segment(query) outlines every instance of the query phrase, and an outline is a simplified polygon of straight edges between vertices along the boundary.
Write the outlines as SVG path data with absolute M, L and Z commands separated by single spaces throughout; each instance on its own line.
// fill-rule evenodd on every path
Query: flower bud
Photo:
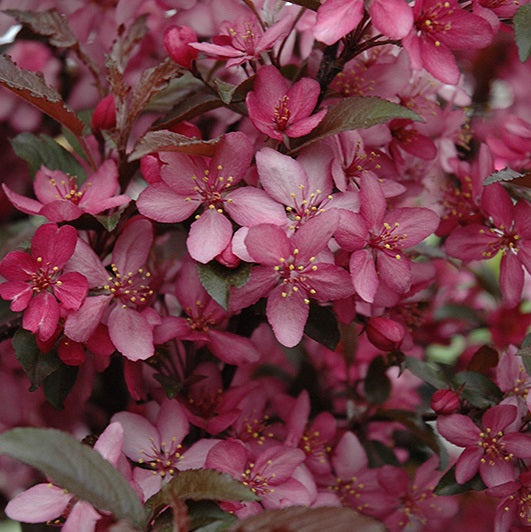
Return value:
M 197 42 L 197 36 L 194 30 L 187 26 L 170 26 L 165 32 L 163 40 L 164 45 L 169 55 L 176 63 L 184 68 L 189 69 L 193 60 L 197 57 L 198 51 L 187 45 L 191 42 Z
M 114 96 L 111 94 L 102 99 L 98 104 L 92 116 L 91 123 L 91 128 L 95 131 L 113 129 L 116 125 L 116 110 Z
M 224 266 L 228 268 L 236 268 L 240 264 L 241 260 L 233 253 L 232 248 L 232 240 L 221 253 L 215 257 L 215 260 Z
M 438 414 L 447 415 L 456 412 L 458 409 L 460 404 L 459 397 L 456 392 L 450 389 L 440 389 L 435 392 L 432 397 L 430 405 L 433 410 Z
M 400 347 L 405 334 L 405 330 L 403 325 L 391 319 L 382 317 L 375 317 L 370 318 L 366 326 L 366 331 L 369 341 L 376 347 L 385 351 L 391 351 Z

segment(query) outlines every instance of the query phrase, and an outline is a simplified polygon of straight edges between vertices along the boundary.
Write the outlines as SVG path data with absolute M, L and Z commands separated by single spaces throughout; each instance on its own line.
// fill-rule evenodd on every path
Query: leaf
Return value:
M 364 392 L 368 401 L 374 404 L 383 404 L 388 398 L 391 391 L 391 383 L 389 378 L 386 373 L 387 369 L 388 369 L 383 356 L 380 355 L 372 360 L 369 366 L 367 375 L 364 381 Z
M 473 371 L 487 375 L 491 370 L 497 366 L 498 362 L 498 351 L 489 345 L 482 345 L 474 354 L 472 358 L 466 367 L 467 371 Z
M 226 310 L 228 309 L 228 303 L 230 288 L 243 286 L 249 279 L 251 267 L 249 263 L 242 262 L 237 268 L 228 268 L 220 264 L 216 261 L 212 261 L 207 264 L 197 263 L 198 272 L 201 283 L 209 295 L 221 306 Z
M 512 169 L 506 166 L 504 169 L 494 172 L 484 179 L 483 184 L 485 186 L 495 183 L 500 182 L 515 182 L 512 184 L 519 184 L 518 181 L 521 178 L 525 178 L 530 174 L 523 174 Z
M 304 333 L 314 340 L 333 351 L 338 345 L 340 338 L 340 333 L 336 317 L 332 309 L 329 307 L 322 306 L 311 302 L 310 307 L 310 313 L 304 329 Z
M 34 335 L 30 332 L 20 328 L 14 335 L 12 342 L 16 357 L 19 362 L 32 383 L 30 390 L 33 391 L 37 389 L 49 375 L 58 369 L 61 364 L 60 360 L 55 352 L 44 354 L 38 348 Z
M 43 390 L 46 398 L 51 405 L 58 410 L 64 409 L 64 402 L 76 381 L 79 368 L 61 364 L 58 369 L 47 377 L 43 383 Z
M 317 532 L 345 532 L 350 531 L 377 532 L 384 532 L 386 526 L 372 518 L 359 514 L 352 509 L 344 507 L 326 507 L 312 508 L 293 506 L 292 507 L 276 510 L 267 510 L 258 514 L 239 521 L 230 528 L 229 532 Z
M 206 141 L 191 138 L 169 131 L 162 130 L 158 131 L 149 131 L 139 140 L 129 156 L 129 162 L 137 160 L 150 153 L 162 151 L 175 151 L 192 155 L 205 156 L 212 156 L 216 146 L 221 139 L 218 138 Z
M 209 111 L 223 106 L 222 100 L 217 96 L 209 92 L 202 92 L 198 91 L 191 95 L 186 95 L 170 112 L 167 116 L 156 122 L 153 128 L 158 130 L 163 129 L 169 129 L 174 125 L 186 120 L 192 119 Z
M 526 336 L 516 354 L 518 356 L 522 356 L 522 361 L 527 373 L 531 375 L 531 333 Z
M 225 473 L 210 469 L 191 469 L 176 473 L 170 482 L 164 485 L 160 491 L 149 499 L 146 504 L 148 508 L 155 509 L 167 506 L 175 499 L 190 499 L 195 501 L 206 500 L 239 501 L 255 501 L 259 498 L 240 482 Z
M 380 123 L 384 123 L 394 118 L 406 118 L 418 121 L 422 121 L 419 115 L 407 108 L 392 102 L 375 97 L 368 97 L 355 96 L 343 99 L 338 103 L 329 106 L 327 114 L 316 128 L 309 134 L 299 139 L 293 139 L 292 144 L 293 148 L 290 153 L 297 151 L 319 140 L 343 131 L 367 128 Z
M 8 9 L 3 12 L 17 19 L 17 21 L 31 28 L 34 33 L 47 37 L 50 45 L 60 48 L 70 48 L 78 44 L 77 38 L 71 30 L 65 16 L 61 14 L 55 9 L 51 9 L 44 11 L 24 11 L 13 9 Z
M 513 18 L 513 22 L 515 33 L 515 40 L 518 48 L 519 58 L 522 63 L 528 60 L 531 54 L 531 4 L 527 4 L 525 5 L 521 5 L 516 12 Z
M 290 0 L 291 5 L 292 4 L 296 4 L 311 10 L 316 11 L 317 11 L 320 5 L 321 5 L 319 1 L 320 0 Z M 287 2 L 289 0 L 283 0 Z
M 83 168 L 72 154 L 50 137 L 43 134 L 39 136 L 25 132 L 18 135 L 10 140 L 11 144 L 16 155 L 27 162 L 30 173 L 34 176 L 39 169 L 43 165 L 52 170 L 59 170 L 70 175 L 79 177 L 83 181 L 86 176 Z
M 458 484 L 455 478 L 455 464 L 443 476 L 435 488 L 434 493 L 441 496 L 448 496 L 461 494 L 473 490 L 478 491 L 482 491 L 486 489 L 485 485 L 478 474 L 469 481 L 463 484 Z
M 38 469 L 54 483 L 98 508 L 112 512 L 115 517 L 124 519 L 139 527 L 144 527 L 145 513 L 137 495 L 130 486 L 127 480 L 106 460 L 98 452 L 76 440 L 70 435 L 54 429 L 17 428 L 0 434 L 0 454 L 6 454 L 14 458 Z
M 125 207 L 113 213 L 108 215 L 93 215 L 97 220 L 108 232 L 112 232 L 116 228 L 125 209 Z
M 227 528 L 237 520 L 236 516 L 222 510 L 214 503 L 210 501 L 201 501 L 195 502 L 191 501 L 188 505 L 189 507 L 190 525 L 190 529 L 199 532 L 218 532 Z
M 406 355 L 404 363 L 405 367 L 413 374 L 432 386 L 438 389 L 445 388 L 449 385 L 445 376 L 441 369 L 435 365 L 428 362 L 425 362 L 413 357 L 407 356 Z
M 148 29 L 146 23 L 147 17 L 146 13 L 136 18 L 132 24 L 127 29 L 123 24 L 118 27 L 118 37 L 114 42 L 111 52 L 111 56 L 118 66 L 121 72 L 124 70 L 134 47 L 145 35 Z
M 0 84 L 7 88 L 28 102 L 32 104 L 70 130 L 77 136 L 81 136 L 85 125 L 65 103 L 58 92 L 46 84 L 41 75 L 20 68 L 8 57 L 3 54 L 0 58 Z
M 501 401 L 503 394 L 501 391 L 489 378 L 482 374 L 474 371 L 462 371 L 455 375 L 453 381 L 455 389 L 463 385 L 462 396 L 473 405 L 479 408 L 488 408 L 497 404 Z

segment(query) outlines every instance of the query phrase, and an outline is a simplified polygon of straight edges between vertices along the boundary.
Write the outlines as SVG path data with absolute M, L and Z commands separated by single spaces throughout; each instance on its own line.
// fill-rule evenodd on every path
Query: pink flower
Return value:
M 411 31 L 402 41 L 404 47 L 408 52 L 414 69 L 419 69 L 423 67 L 432 75 L 445 83 L 457 85 L 460 74 L 452 50 L 471 50 L 485 47 L 492 41 L 493 33 L 490 24 L 484 19 L 467 11 L 459 6 L 457 0 L 447 0 L 443 2 L 436 0 L 417 0 L 413 8 L 414 18 L 414 26 Z
M 446 250 L 449 255 L 461 259 L 466 263 L 472 261 L 493 258 L 498 252 L 502 252 L 500 267 L 500 286 L 506 306 L 513 307 L 519 303 L 524 283 L 524 268 L 531 274 L 531 205 L 526 200 L 521 200 L 514 204 L 506 190 L 500 185 L 496 183 L 486 187 L 481 198 L 481 204 L 482 210 L 491 223 L 491 228 L 485 225 L 473 224 L 457 228 L 451 233 L 446 242 Z
M 235 289 L 231 292 L 230 305 L 233 309 L 245 308 L 267 295 L 266 315 L 278 341 L 288 347 L 293 347 L 301 340 L 309 312 L 310 297 L 324 302 L 347 297 L 353 293 L 348 274 L 345 270 L 329 262 L 319 261 L 316 257 L 325 250 L 338 222 L 338 214 L 333 210 L 307 221 L 290 239 L 277 225 L 265 224 L 251 227 L 245 240 L 249 255 L 260 265 L 253 268 L 250 279 L 243 287 Z
M 161 169 L 161 181 L 153 183 L 142 192 L 137 201 L 137 207 L 142 214 L 153 220 L 166 223 L 173 223 L 187 220 L 198 208 L 203 207 L 203 212 L 197 215 L 191 226 L 186 244 L 190 254 L 198 262 L 207 263 L 223 252 L 231 240 L 233 232 L 232 224 L 225 212 L 239 225 L 249 226 L 261 223 L 285 223 L 285 215 L 281 207 L 262 190 L 249 186 L 236 188 L 249 168 L 253 154 L 253 147 L 244 133 L 236 132 L 226 134 L 216 148 L 214 156 L 209 160 L 203 157 L 194 157 L 179 153 L 164 153 L 160 157 L 164 164 Z
M 407 473 L 398 467 L 390 466 L 384 466 L 379 470 L 378 477 L 384 491 L 396 498 L 394 504 L 390 505 L 392 513 L 383 520 L 390 532 L 398 532 L 408 528 L 415 523 L 435 525 L 438 520 L 448 518 L 456 514 L 458 509 L 458 502 L 455 498 L 436 495 L 432 492 L 442 475 L 442 471 L 437 471 L 438 463 L 438 456 L 432 456 L 417 469 L 412 483 Z
M 39 227 L 33 236 L 30 254 L 19 251 L 10 252 L 0 263 L 0 274 L 7 280 L 0 285 L 0 297 L 12 301 L 10 307 L 15 312 L 25 311 L 22 324 L 23 328 L 36 334 L 40 340 L 45 341 L 51 338 L 55 332 L 62 309 L 70 311 L 79 309 L 87 296 L 88 290 L 87 278 L 76 272 L 62 273 L 63 268 L 72 256 L 78 239 L 76 230 L 68 225 L 58 228 L 56 224 L 46 224 Z
M 403 250 L 419 243 L 436 229 L 440 218 L 432 211 L 425 208 L 399 208 L 387 211 L 385 197 L 376 177 L 369 173 L 363 173 L 360 179 L 360 213 L 342 211 L 339 230 L 334 235 L 343 249 L 353 252 L 349 261 L 351 277 L 357 293 L 364 301 L 373 302 L 379 284 L 383 283 L 393 291 L 400 294 L 410 290 L 412 276 L 410 260 L 404 255 Z
M 19 210 L 25 213 L 44 216 L 52 222 L 70 221 L 79 218 L 83 213 L 98 214 L 108 209 L 117 207 L 127 204 L 131 199 L 126 195 L 115 195 L 119 187 L 116 163 L 112 160 L 106 160 L 79 188 L 76 178 L 65 174 L 59 170 L 50 170 L 43 166 L 36 174 L 34 184 L 35 200 L 20 195 L 3 185 L 4 192 L 13 205 Z
M 10 501 L 6 507 L 5 512 L 11 519 L 28 523 L 51 522 L 55 524 L 62 524 L 63 532 L 77 532 L 81 530 L 85 532 L 95 531 L 98 522 L 104 516 L 91 505 L 78 499 L 67 491 L 50 483 L 41 483 L 25 491 Z M 121 454 L 124 431 L 119 423 L 111 423 L 100 436 L 93 448 L 114 466 L 116 466 Z
M 292 23 L 292 17 L 284 13 L 280 20 L 264 31 L 256 18 L 240 17 L 234 23 L 228 22 L 221 23 L 221 34 L 212 39 L 213 43 L 194 43 L 189 46 L 201 51 L 212 57 L 227 59 L 227 67 L 236 66 L 260 57 L 262 53 L 268 51 L 286 35 Z
M 399 348 L 405 335 L 406 331 L 402 324 L 392 319 L 383 317 L 371 317 L 366 326 L 366 331 L 369 341 L 376 347 L 385 351 L 391 351 Z
M 327 45 L 332 45 L 355 28 L 361 20 L 363 15 L 364 7 L 362 0 L 327 0 L 318 8 L 317 15 L 317 20 L 313 30 L 315 38 L 319 41 Z
M 145 360 L 154 354 L 153 337 L 153 327 L 161 321 L 157 313 L 148 307 L 153 294 L 150 284 L 151 272 L 144 270 L 153 240 L 152 223 L 141 218 L 130 221 L 118 238 L 113 249 L 109 272 L 92 249 L 83 241 L 79 239 L 75 252 L 69 265 L 71 269 L 83 272 L 89 281 L 89 285 L 95 295 L 88 297 L 79 310 L 67 316 L 65 324 L 65 335 L 76 342 L 86 342 L 95 330 L 100 322 L 107 325 L 111 341 L 124 356 L 131 360 Z
M 480 429 L 469 417 L 459 414 L 438 417 L 437 428 L 442 436 L 452 443 L 465 448 L 457 460 L 455 472 L 455 477 L 458 483 L 462 484 L 473 478 L 478 471 L 484 483 L 489 487 L 515 480 L 517 475 L 516 464 L 516 458 L 531 459 L 531 435 L 517 432 L 514 425 L 517 420 L 518 411 L 514 405 L 501 404 L 488 409 L 483 415 Z
M 255 78 L 254 91 L 248 93 L 246 99 L 249 116 L 253 124 L 258 130 L 272 138 L 282 141 L 285 137 L 300 137 L 308 133 L 318 125 L 326 114 L 326 110 L 322 110 L 312 115 L 318 100 L 320 89 L 318 82 L 309 78 L 303 78 L 295 83 L 290 87 L 289 83 L 275 67 L 269 65 L 261 67 Z

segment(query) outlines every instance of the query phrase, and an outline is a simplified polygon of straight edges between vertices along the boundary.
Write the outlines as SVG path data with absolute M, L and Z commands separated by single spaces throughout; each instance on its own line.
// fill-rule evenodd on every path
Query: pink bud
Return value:
M 233 253 L 232 248 L 232 240 L 226 247 L 219 255 L 214 259 L 224 266 L 231 268 L 236 268 L 241 262 L 239 258 Z
M 199 129 L 196 125 L 188 121 L 182 121 L 173 126 L 168 129 L 171 131 L 183 135 L 190 138 L 196 138 L 201 139 L 202 137 L 201 131 Z
M 162 164 L 157 154 L 149 154 L 141 158 L 140 163 L 141 172 L 145 180 L 150 184 L 154 184 L 162 181 L 160 174 L 160 171 Z
M 401 344 L 405 334 L 405 330 L 403 325 L 391 319 L 382 317 L 375 317 L 370 318 L 366 326 L 366 331 L 369 341 L 376 347 L 385 351 L 391 351 L 398 348 Z
M 194 30 L 187 26 L 170 26 L 165 32 L 163 42 L 166 49 L 171 58 L 179 65 L 185 68 L 190 68 L 192 61 L 198 56 L 198 51 L 189 46 L 188 43 L 193 42 L 197 42 L 197 36 Z
M 66 364 L 70 366 L 80 366 L 84 362 L 86 357 L 84 348 L 81 343 L 75 342 L 64 336 L 59 343 L 57 350 L 58 355 L 61 360 Z
M 456 412 L 460 404 L 459 397 L 456 392 L 450 389 L 440 389 L 435 392 L 432 397 L 430 407 L 438 414 L 447 415 Z
M 91 125 L 92 129 L 96 131 L 99 130 L 106 130 L 114 128 L 116 125 L 116 110 L 114 96 L 111 94 L 101 100 L 98 104 L 92 116 Z

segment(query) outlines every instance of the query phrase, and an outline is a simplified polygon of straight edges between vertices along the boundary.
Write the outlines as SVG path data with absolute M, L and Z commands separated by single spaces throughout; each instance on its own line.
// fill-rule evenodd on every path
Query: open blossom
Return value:
M 489 409 L 483 414 L 480 428 L 467 416 L 459 414 L 453 414 L 446 416 L 440 416 L 437 421 L 437 428 L 442 436 L 452 443 L 466 448 L 459 457 L 456 464 L 455 477 L 458 483 L 462 484 L 472 479 L 478 471 L 484 483 L 489 487 L 494 486 L 515 480 L 517 476 L 516 458 L 531 459 L 531 435 L 518 432 L 514 425 L 517 420 L 518 412 L 514 405 L 500 404 Z
M 318 100 L 320 89 L 318 81 L 308 78 L 302 78 L 291 86 L 278 69 L 270 65 L 261 67 L 255 78 L 254 90 L 247 94 L 246 101 L 250 120 L 258 130 L 272 138 L 282 141 L 284 137 L 300 137 L 310 132 L 319 124 L 326 114 L 326 110 L 322 110 L 312 114 Z
M 481 207 L 483 212 L 492 223 L 491 227 L 477 223 L 457 228 L 451 233 L 446 242 L 446 250 L 449 255 L 460 259 L 467 263 L 471 261 L 489 259 L 501 252 L 502 256 L 500 264 L 500 286 L 506 306 L 514 307 L 519 304 L 524 284 L 525 269 L 531 274 L 531 205 L 526 200 L 521 200 L 514 204 L 508 193 L 501 185 L 495 183 L 485 188 L 481 200 Z
M 140 218 L 130 222 L 118 238 L 113 249 L 109 272 L 90 246 L 80 239 L 69 266 L 77 271 L 83 271 L 95 296 L 88 297 L 81 308 L 67 317 L 65 324 L 65 335 L 77 342 L 86 342 L 101 322 L 107 325 L 111 341 L 124 356 L 131 360 L 145 360 L 154 354 L 153 335 L 153 328 L 161 319 L 148 305 L 153 295 L 153 290 L 150 285 L 151 273 L 144 268 L 153 240 L 153 231 L 151 222 Z
M 351 276 L 356 291 L 364 301 L 373 302 L 379 284 L 383 283 L 393 291 L 400 294 L 408 291 L 411 285 L 411 263 L 405 255 L 404 250 L 419 243 L 436 229 L 440 218 L 430 209 L 422 208 L 406 207 L 388 210 L 383 192 L 376 177 L 369 173 L 364 173 L 360 178 L 360 213 L 342 211 L 339 229 L 334 235 L 343 249 L 352 252 L 349 263 Z
M 221 59 L 227 59 L 227 67 L 236 66 L 260 57 L 262 53 L 269 50 L 286 35 L 293 21 L 291 17 L 284 14 L 277 22 L 264 31 L 255 17 L 240 17 L 234 22 L 225 22 L 221 24 L 220 34 L 212 39 L 212 43 L 190 43 L 191 47 L 213 57 Z
M 338 214 L 332 210 L 307 221 L 290 239 L 280 227 L 269 224 L 261 224 L 250 228 L 245 241 L 249 254 L 259 265 L 254 267 L 249 280 L 243 287 L 235 289 L 231 292 L 230 304 L 233 309 L 242 309 L 256 302 L 262 297 L 267 296 L 267 317 L 279 342 L 288 347 L 292 347 L 299 343 L 303 335 L 304 327 L 309 315 L 310 298 L 325 302 L 348 297 L 353 291 L 348 274 L 344 269 L 329 262 L 319 260 L 319 254 L 327 249 L 328 243 L 337 226 Z
M 10 252 L 0 263 L 0 274 L 7 280 L 0 285 L 0 297 L 11 301 L 10 309 L 16 312 L 25 311 L 22 323 L 23 328 L 32 332 L 42 341 L 47 341 L 55 333 L 62 309 L 69 311 L 79 310 L 88 293 L 87 279 L 78 272 L 63 273 L 63 269 L 73 254 L 78 239 L 76 230 L 68 224 L 59 228 L 56 224 L 46 224 L 39 227 L 33 236 L 30 254 L 20 251 Z
M 40 483 L 23 492 L 9 502 L 5 510 L 8 517 L 14 520 L 30 523 L 50 522 L 52 524 L 61 524 L 64 532 L 92 532 L 96 529 L 97 523 L 104 516 L 91 505 L 81 500 L 62 488 L 50 483 Z M 124 432 L 119 423 L 111 423 L 100 436 L 94 446 L 95 450 L 114 466 L 116 466 L 121 455 Z
M 240 226 L 249 226 L 261 223 L 282 223 L 286 220 L 283 209 L 262 190 L 249 186 L 237 188 L 249 168 L 253 154 L 253 147 L 244 133 L 236 132 L 225 135 L 217 147 L 213 157 L 209 160 L 203 157 L 194 157 L 179 153 L 165 153 L 160 157 L 164 164 L 161 168 L 161 181 L 153 183 L 140 194 L 136 205 L 142 214 L 153 220 L 166 223 L 172 223 L 186 220 L 199 208 L 203 207 L 203 212 L 197 215 L 191 226 L 187 241 L 187 248 L 193 259 L 205 264 L 224 251 L 231 240 L 233 232 L 232 224 L 227 215 Z
M 492 39 L 493 33 L 490 24 L 483 18 L 467 11 L 459 5 L 458 0 L 417 0 L 413 6 L 414 24 L 410 32 L 402 41 L 403 45 L 410 57 L 413 69 L 419 69 L 423 67 L 432 75 L 443 82 L 454 85 L 458 83 L 460 73 L 451 50 L 469 50 L 482 48 L 488 45 Z
M 68 175 L 59 170 L 50 170 L 44 166 L 35 174 L 34 189 L 36 200 L 21 195 L 3 185 L 4 192 L 13 205 L 19 210 L 25 213 L 44 216 L 52 222 L 70 221 L 79 218 L 83 213 L 98 214 L 108 209 L 125 205 L 131 200 L 127 195 L 115 195 L 119 188 L 117 166 L 113 160 L 107 160 L 79 187 L 76 178 Z

